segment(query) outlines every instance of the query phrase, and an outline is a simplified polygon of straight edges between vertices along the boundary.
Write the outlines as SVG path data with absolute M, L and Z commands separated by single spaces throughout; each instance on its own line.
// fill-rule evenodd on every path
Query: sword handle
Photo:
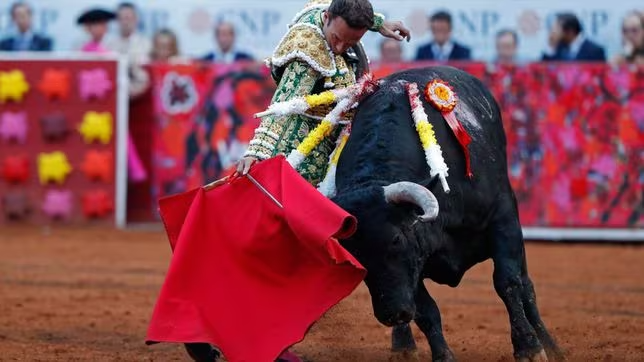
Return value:
M 228 182 L 230 178 L 230 175 L 217 180 L 203 186 L 204 190 L 207 191 L 211 190 Z

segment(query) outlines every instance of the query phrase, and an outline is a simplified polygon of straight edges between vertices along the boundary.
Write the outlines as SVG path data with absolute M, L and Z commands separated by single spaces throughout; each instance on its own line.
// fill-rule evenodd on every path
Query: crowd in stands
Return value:
M 75 50 L 90 52 L 117 52 L 128 55 L 131 62 L 140 63 L 151 61 L 168 61 L 175 62 L 189 59 L 182 57 L 177 36 L 171 29 L 159 29 L 150 39 L 137 31 L 139 22 L 138 11 L 133 3 L 123 2 L 114 10 L 93 9 L 85 12 L 78 19 L 78 23 L 88 33 L 89 42 L 78 45 Z M 574 13 L 560 13 L 551 27 L 547 44 L 540 60 L 545 61 L 588 61 L 644 64 L 644 12 L 632 11 L 624 17 L 622 24 L 622 52 L 608 60 L 604 47 L 586 36 L 579 18 Z M 380 54 L 374 59 L 387 63 L 405 60 L 462 61 L 472 60 L 472 49 L 453 38 L 453 17 L 449 12 L 441 10 L 429 15 L 428 25 L 433 41 L 419 46 L 414 59 L 403 59 L 402 44 L 385 38 L 380 45 Z M 28 3 L 18 0 L 10 8 L 10 17 L 15 29 L 14 33 L 6 36 L 0 40 L 0 51 L 48 51 L 53 49 L 55 41 L 45 35 L 34 32 L 32 26 L 32 10 Z M 238 50 L 235 45 L 235 26 L 228 22 L 218 22 L 213 29 L 215 43 L 214 50 L 199 58 L 205 61 L 229 63 L 234 61 L 253 59 L 251 55 Z M 520 63 L 517 54 L 520 37 L 514 29 L 503 29 L 497 33 L 495 63 Z M 108 36 L 108 25 L 112 20 L 117 22 L 118 35 Z
M 610 62 L 614 64 L 644 64 L 644 12 L 632 11 L 624 17 L 622 24 L 622 52 L 612 59 L 608 59 L 604 47 L 585 36 L 583 27 L 578 17 L 572 13 L 559 13 L 550 30 L 547 45 L 539 60 L 546 61 Z M 427 44 L 419 46 L 414 60 L 421 61 L 425 60 L 442 61 L 464 61 L 473 60 L 471 49 L 453 38 L 453 23 L 451 14 L 446 11 L 439 11 L 429 16 L 429 27 L 433 40 Z M 496 55 L 493 62 L 503 64 L 511 64 L 522 63 L 518 57 L 519 35 L 514 29 L 501 29 L 496 35 Z M 386 38 L 380 43 L 381 62 L 400 62 L 403 52 L 401 43 Z

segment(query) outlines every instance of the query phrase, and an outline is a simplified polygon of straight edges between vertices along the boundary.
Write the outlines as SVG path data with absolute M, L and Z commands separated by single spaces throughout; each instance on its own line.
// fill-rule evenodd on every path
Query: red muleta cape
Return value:
M 206 342 L 217 346 L 229 361 L 273 362 L 285 349 L 302 340 L 309 327 L 329 309 L 352 292 L 363 279 L 367 271 L 334 239 L 350 236 L 356 229 L 356 219 L 327 199 L 297 173 L 281 155 L 253 166 L 250 174 L 283 205 L 283 210 L 245 176 L 208 191 L 201 188 L 160 200 L 160 213 L 173 249 L 173 258 L 152 315 L 146 340 L 148 344 L 158 342 Z

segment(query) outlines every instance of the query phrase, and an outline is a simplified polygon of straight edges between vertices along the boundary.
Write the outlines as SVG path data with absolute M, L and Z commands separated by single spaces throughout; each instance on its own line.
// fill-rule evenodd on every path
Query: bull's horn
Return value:
M 437 200 L 431 191 L 421 185 L 412 182 L 402 181 L 383 187 L 385 200 L 389 203 L 410 202 L 422 208 L 424 213 L 419 218 L 421 221 L 426 222 L 436 219 L 439 212 L 439 205 Z

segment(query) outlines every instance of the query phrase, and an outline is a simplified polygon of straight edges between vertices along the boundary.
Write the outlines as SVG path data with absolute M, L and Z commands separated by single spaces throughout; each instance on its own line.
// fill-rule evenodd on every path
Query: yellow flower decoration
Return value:
M 437 108 L 440 112 L 450 112 L 456 107 L 457 101 L 456 95 L 448 83 L 437 79 L 428 83 L 425 89 L 425 96 L 426 100 Z
M 429 123 L 429 122 L 425 120 L 417 123 L 416 128 L 420 138 L 422 145 L 423 149 L 427 149 L 431 146 L 437 144 L 437 141 L 435 137 L 435 133 L 433 129 L 433 125 Z
M 90 111 L 86 113 L 80 126 L 79 131 L 82 135 L 85 142 L 89 144 L 95 141 L 99 141 L 104 144 L 110 143 L 113 134 L 112 115 L 108 112 L 102 112 L 102 113 Z
M 337 148 L 331 160 L 331 164 L 336 165 L 338 164 L 339 158 L 344 147 L 345 146 L 349 136 L 348 134 L 344 134 L 341 139 L 340 143 Z
M 65 154 L 59 151 L 56 151 L 51 153 L 40 153 L 38 157 L 38 170 L 40 183 L 44 185 L 51 181 L 55 181 L 59 184 L 63 184 L 67 176 L 72 170 L 72 168 Z
M 326 91 L 319 94 L 309 95 L 306 96 L 305 99 L 307 103 L 310 108 L 314 108 L 321 105 L 328 105 L 333 103 L 337 99 L 334 93 L 330 91 Z
M 23 72 L 19 70 L 14 70 L 7 72 L 0 72 L 0 103 L 4 103 L 8 100 L 12 100 L 18 102 L 22 100 L 25 94 L 29 91 L 30 87 L 26 80 Z
M 308 156 L 313 149 L 319 145 L 321 141 L 331 133 L 333 126 L 330 121 L 325 119 L 313 130 L 307 136 L 297 148 L 297 150 L 305 156 Z

